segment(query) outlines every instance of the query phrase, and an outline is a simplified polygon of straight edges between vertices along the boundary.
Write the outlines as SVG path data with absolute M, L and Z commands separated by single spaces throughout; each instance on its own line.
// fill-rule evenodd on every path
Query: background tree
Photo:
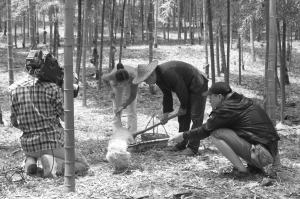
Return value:
M 105 12 L 106 0 L 103 0 L 102 9 L 101 26 L 101 37 L 100 52 L 100 56 L 99 65 L 100 63 L 99 69 L 99 73 L 98 90 L 102 89 L 101 88 L 101 83 L 102 71 L 103 55 L 103 44 L 104 34 L 103 36 L 104 30 L 104 24 L 105 26 L 104 22 Z
M 214 56 L 214 51 L 213 36 L 212 21 L 211 4 L 210 0 L 205 0 L 207 1 L 207 5 L 208 21 L 209 32 L 210 48 L 211 65 L 211 72 L 212 80 L 212 84 L 216 83 L 215 82 L 215 73 Z
M 6 0 L 7 14 L 7 32 L 8 30 L 7 37 L 7 45 L 8 63 L 8 67 L 9 81 L 9 85 L 13 84 L 14 80 L 14 76 L 13 73 L 14 69 L 13 62 L 13 54 L 12 37 L 12 13 L 11 4 L 11 0 Z
M 82 13 L 81 11 L 82 7 L 82 0 L 78 0 L 78 17 L 77 21 L 78 19 L 77 32 L 77 40 L 76 44 L 77 48 L 76 49 L 76 73 L 78 77 L 79 77 L 80 73 L 81 54 L 82 53 L 81 48 L 81 43 L 82 27 L 81 23 Z M 79 82 L 79 78 L 78 79 Z
M 83 89 L 82 87 L 83 93 L 83 100 L 82 105 L 85 106 L 86 106 L 86 100 L 87 102 L 86 95 L 86 57 L 87 45 L 88 25 L 88 14 L 89 16 L 88 7 L 88 0 L 84 0 L 84 16 L 83 33 L 83 52 L 82 65 L 83 69 L 82 72 L 82 77 Z

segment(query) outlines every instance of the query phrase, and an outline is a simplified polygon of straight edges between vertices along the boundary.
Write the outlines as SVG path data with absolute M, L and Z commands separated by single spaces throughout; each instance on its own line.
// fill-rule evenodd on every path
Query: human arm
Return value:
M 138 84 L 133 84 L 131 83 L 130 85 L 131 89 L 130 94 L 128 98 L 121 106 L 123 106 L 125 108 L 135 100 L 137 95 L 138 88 Z
M 180 107 L 178 113 L 178 115 L 183 115 L 186 113 L 188 101 L 188 95 L 189 95 L 187 87 L 183 79 L 182 74 L 180 74 L 177 68 L 178 67 L 172 67 L 163 73 L 163 81 L 167 83 L 166 84 L 170 86 L 176 94 L 180 102 Z

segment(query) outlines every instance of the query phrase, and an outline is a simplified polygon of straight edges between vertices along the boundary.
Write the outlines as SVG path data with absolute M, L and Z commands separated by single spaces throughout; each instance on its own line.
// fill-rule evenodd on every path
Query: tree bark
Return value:
M 230 68 L 230 0 L 227 0 L 227 64 L 225 76 L 225 81 L 228 85 L 229 84 Z
M 222 28 L 222 22 L 220 17 L 219 22 L 219 28 L 220 38 L 220 42 L 221 58 L 221 73 L 224 73 L 225 74 L 226 66 L 225 51 L 224 42 L 224 38 Z M 225 79 L 225 75 L 224 76 Z
M 268 82 L 267 108 L 267 112 L 274 126 L 276 125 L 276 111 L 275 90 L 275 67 L 276 67 L 275 63 L 276 53 L 275 55 L 276 49 L 276 0 L 270 0 L 269 17 L 269 49 L 268 74 L 268 78 L 267 82 Z
M 77 34 L 77 47 L 76 51 L 77 49 L 76 64 L 76 71 L 78 78 L 79 81 L 80 74 L 80 70 L 81 56 L 81 40 L 82 30 L 81 32 L 82 27 L 81 22 L 82 14 L 81 10 L 82 8 L 81 4 L 82 6 L 82 0 L 78 0 L 78 17 Z
M 207 4 L 208 18 L 209 34 L 210 45 L 210 49 L 211 65 L 210 63 L 211 67 L 211 72 L 212 84 L 216 83 L 215 82 L 215 72 L 214 55 L 214 50 L 213 37 L 212 20 L 212 16 L 211 5 L 210 0 L 207 0 Z
M 100 62 L 99 71 L 99 75 L 98 90 L 102 89 L 101 88 L 102 78 L 101 79 L 102 75 L 102 70 L 103 54 L 103 42 L 104 34 L 103 36 L 104 30 L 104 24 L 105 26 L 104 22 L 105 12 L 106 0 L 103 0 L 102 10 L 101 27 L 101 36 L 100 53 L 100 57 L 99 64 Z
M 12 13 L 11 4 L 11 0 L 6 0 L 7 12 L 7 48 L 8 60 L 7 58 L 8 64 L 9 81 L 9 85 L 13 84 L 14 82 L 14 74 L 13 76 L 14 68 L 13 58 L 12 35 Z
M 254 37 L 253 30 L 254 32 L 253 27 L 253 22 L 254 18 L 253 16 L 250 22 L 250 39 L 251 47 L 252 61 L 255 62 L 256 60 L 255 54 L 254 43 Z
M 32 0 L 28 0 L 29 14 L 29 20 L 30 32 L 29 30 L 30 35 L 31 47 L 34 47 L 36 45 L 35 41 L 34 32 L 33 19 L 32 15 L 33 17 L 33 11 L 32 7 L 33 3 L 32 5 Z
M 75 192 L 75 152 L 74 121 L 74 110 L 73 87 L 73 59 L 74 29 L 73 25 L 74 19 L 74 0 L 65 0 L 65 9 L 64 14 L 65 20 L 65 26 L 64 51 L 64 101 L 65 99 L 64 107 L 65 113 L 64 117 L 65 125 L 65 167 L 64 188 L 65 192 Z

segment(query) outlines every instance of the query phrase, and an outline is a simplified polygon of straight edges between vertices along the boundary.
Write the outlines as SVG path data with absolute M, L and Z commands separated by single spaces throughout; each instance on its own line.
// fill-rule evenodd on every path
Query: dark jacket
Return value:
M 219 128 L 228 128 L 234 130 L 238 136 L 244 139 L 252 144 L 261 144 L 267 148 L 271 153 L 274 158 L 277 154 L 278 150 L 278 140 L 280 139 L 275 128 L 274 127 L 272 122 L 269 117 L 261 107 L 257 105 L 253 104 L 252 100 L 241 95 L 237 93 L 233 93 L 230 97 L 226 99 L 211 112 L 208 121 L 200 127 L 183 133 L 183 137 L 188 140 L 195 139 L 203 139 L 209 136 L 215 130 Z
M 163 94 L 163 113 L 172 112 L 173 110 L 173 103 L 172 92 L 175 92 L 180 102 L 180 108 L 187 109 L 188 101 L 188 97 L 190 93 L 196 93 L 201 92 L 201 88 L 205 81 L 207 81 L 205 77 L 201 73 L 200 71 L 193 66 L 187 63 L 179 61 L 170 61 L 157 66 L 155 70 L 157 75 L 157 79 L 156 83 L 158 87 L 162 90 Z

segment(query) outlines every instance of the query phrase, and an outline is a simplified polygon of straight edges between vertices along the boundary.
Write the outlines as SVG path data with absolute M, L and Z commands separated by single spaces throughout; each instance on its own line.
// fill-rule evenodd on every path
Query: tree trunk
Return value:
M 115 66 L 114 60 L 115 48 L 113 44 L 114 44 L 113 27 L 114 18 L 115 6 L 115 0 L 112 0 L 111 10 L 110 27 L 110 49 L 109 66 L 109 71 L 113 70 Z M 125 2 L 125 0 L 124 0 L 124 4 Z M 120 50 L 121 51 L 122 47 Z M 121 34 L 122 36 L 122 33 Z
M 172 6 L 172 17 L 173 21 L 172 19 L 173 25 L 174 30 L 176 27 L 176 16 L 175 18 L 176 14 L 176 12 L 175 1 Z M 156 0 L 157 4 L 158 6 L 158 0 Z
M 26 35 L 25 31 L 26 25 L 26 14 L 24 10 L 23 15 L 23 32 L 22 30 L 23 34 L 22 33 L 23 38 L 22 47 L 25 48 L 26 38 L 25 34 Z
M 53 48 L 52 50 L 53 42 L 53 21 L 52 14 L 54 13 L 50 12 L 49 13 L 49 27 L 50 31 L 49 35 L 50 33 L 49 38 L 49 49 L 52 54 Z
M 219 78 L 220 76 L 220 59 L 219 58 L 220 56 L 219 53 L 220 55 L 219 50 L 220 49 L 219 45 L 220 47 L 219 42 L 219 35 L 217 35 L 216 38 L 216 56 L 217 70 L 217 74 Z
M 229 84 L 230 68 L 230 0 L 227 0 L 227 64 L 225 76 L 225 81 L 228 85 Z
M 153 39 L 154 41 L 153 36 L 153 9 L 154 11 L 153 6 L 154 8 L 153 4 L 153 0 L 150 0 L 149 5 L 148 23 L 149 37 L 148 35 L 149 41 L 149 63 L 152 62 L 153 58 Z M 155 94 L 155 92 L 154 85 L 149 85 L 149 90 L 151 94 Z
M 144 4 L 143 0 L 140 0 L 140 4 L 141 8 L 140 7 L 141 11 L 141 23 L 142 29 L 141 27 L 142 31 L 142 41 L 144 41 L 144 11 L 143 7 L 144 9 Z
M 14 22 L 15 28 L 15 35 L 14 33 L 15 46 L 16 50 L 18 48 L 17 45 L 17 21 Z
M 184 42 L 186 45 L 187 41 L 187 25 L 188 15 L 187 17 L 188 13 L 188 2 L 186 1 L 185 0 L 183 5 L 184 15 L 184 19 L 183 17 L 184 21 Z
M 64 188 L 65 192 L 75 192 L 75 153 L 74 122 L 74 110 L 73 87 L 73 48 L 74 30 L 73 26 L 74 18 L 74 0 L 65 0 L 65 10 L 64 15 L 65 19 L 64 48 L 64 92 L 64 107 L 65 113 L 64 119 L 65 123 L 65 167 Z
M 203 35 L 204 44 L 205 56 L 205 72 L 207 76 L 208 79 L 209 77 L 209 69 L 208 54 L 207 37 L 207 21 L 206 17 L 207 13 L 207 0 L 203 0 L 203 32 L 204 30 Z
M 264 93 L 265 97 L 264 95 L 265 100 L 267 96 L 267 89 L 268 81 L 267 83 L 268 77 L 268 66 L 269 50 L 269 0 L 265 0 L 266 20 L 266 33 L 265 37 L 266 41 L 265 60 L 265 80 L 264 84 L 265 84 Z M 264 103 L 264 109 L 266 112 L 267 108 L 266 107 L 266 103 Z
M 83 93 L 82 98 L 83 96 L 83 101 L 82 105 L 85 106 L 86 106 L 86 100 L 87 102 L 86 93 L 86 57 L 87 45 L 88 27 L 88 17 L 89 15 L 87 3 L 88 0 L 84 0 L 84 16 L 83 33 L 83 44 L 82 49 L 83 47 L 82 53 L 83 51 L 82 64 L 82 79 L 83 89 L 82 87 L 83 92 L 81 93 Z M 95 0 L 95 7 L 97 7 L 97 3 Z M 97 12 L 95 12 L 96 17 L 97 16 Z M 96 44 L 96 48 L 97 48 L 97 44 Z M 97 8 L 96 9 L 97 11 Z M 97 32 L 98 34 L 98 31 Z
M 100 53 L 100 57 L 99 64 L 100 62 L 99 71 L 99 78 L 98 87 L 99 91 L 101 89 L 102 77 L 102 70 L 103 54 L 103 41 L 104 35 L 103 37 L 104 29 L 104 24 L 105 26 L 104 22 L 105 12 L 105 7 L 106 5 L 105 0 L 103 0 L 102 10 L 101 27 L 101 36 Z
M 269 46 L 268 77 L 268 81 L 267 79 L 268 84 L 267 89 L 268 87 L 267 104 L 267 112 L 274 126 L 276 125 L 276 111 L 275 90 L 275 67 L 276 67 L 275 63 L 276 53 L 275 55 L 276 49 L 276 0 L 270 0 L 269 17 Z
M 96 78 L 98 81 L 99 77 L 98 63 L 99 55 L 97 50 L 98 44 L 97 46 L 98 38 L 98 28 L 99 24 L 98 19 L 98 13 L 99 5 L 98 1 L 93 2 L 95 3 L 95 10 L 94 17 L 95 25 L 94 32 L 93 51 L 94 67 L 95 65 Z M 85 13 L 84 15 L 86 15 Z
M 283 21 L 283 28 L 282 43 L 281 60 L 280 72 L 281 86 L 281 108 L 280 115 L 281 121 L 283 124 L 284 118 L 284 111 L 286 100 L 285 93 L 286 75 L 287 75 L 286 68 L 286 22 L 284 18 Z M 279 35 L 278 36 L 279 38 Z
M 207 4 L 208 20 L 209 34 L 210 46 L 210 50 L 211 64 L 211 68 L 212 84 L 216 83 L 215 82 L 215 72 L 214 55 L 214 50 L 213 37 L 212 20 L 212 16 L 211 5 L 210 0 L 207 0 Z
M 124 30 L 123 35 L 124 42 L 121 42 L 123 45 L 125 49 L 126 47 L 129 43 L 128 38 L 128 31 L 129 15 L 129 7 L 130 3 L 128 2 L 131 0 L 128 0 L 127 5 L 127 7 L 125 2 L 125 7 L 124 5 L 123 7 L 123 12 L 125 12 L 123 17 L 124 27 L 123 26 Z M 120 54 L 122 50 L 120 48 Z M 125 0 L 123 1 L 126 2 L 127 1 Z M 120 61 L 120 56 L 119 59 Z
M 78 17 L 77 34 L 77 47 L 76 51 L 77 49 L 76 60 L 76 73 L 78 77 L 78 82 L 79 80 L 80 74 L 81 52 L 81 43 L 82 27 L 81 21 L 82 15 L 82 11 L 81 13 L 82 5 L 82 0 L 78 0 Z
M 222 26 L 221 17 L 219 20 L 219 26 L 220 42 L 221 58 L 221 73 L 224 73 L 224 79 L 225 77 L 226 63 L 225 54 L 224 39 L 222 28 Z
M 6 0 L 7 12 L 7 42 L 8 64 L 9 81 L 9 85 L 13 84 L 14 80 L 13 69 L 14 71 L 13 60 L 13 55 L 12 38 L 12 15 L 11 4 L 11 0 Z
M 39 23 L 38 13 L 37 8 L 35 14 L 36 12 L 36 43 L 39 44 L 39 31 L 38 28 L 39 30 L 38 21 Z
M 135 42 L 135 23 L 136 15 L 135 10 L 136 0 L 133 0 L 133 6 L 131 15 L 132 17 L 131 32 L 131 39 L 133 45 Z
M 29 18 L 30 34 L 31 48 L 35 46 L 36 45 L 35 43 L 34 32 L 33 19 L 32 15 L 33 17 L 33 12 L 32 5 L 33 7 L 32 0 L 28 0 L 29 14 Z
M 253 22 L 254 18 L 253 16 L 250 22 L 250 39 L 251 47 L 252 61 L 255 62 L 256 60 L 254 46 L 254 37 L 253 30 L 254 32 L 253 27 Z
M 123 33 L 125 22 L 126 24 L 125 19 L 126 12 L 125 14 L 126 6 L 126 0 L 124 0 L 123 5 L 122 21 L 121 32 L 121 39 L 120 44 L 119 59 L 119 63 L 121 63 L 122 55 L 122 49 L 123 43 L 124 31 Z M 125 28 L 125 42 L 126 40 L 126 33 L 127 33 Z M 126 47 L 126 44 L 125 45 Z
M 155 11 L 154 9 L 155 13 L 155 18 L 154 25 L 155 23 L 154 27 L 155 29 L 154 38 L 154 48 L 158 48 L 157 37 L 157 32 L 158 16 L 158 0 L 156 0 L 155 7 Z M 173 17 L 173 27 L 174 25 L 175 17 Z M 174 9 L 173 10 L 174 12 Z
M 241 69 L 242 71 L 241 64 L 241 47 L 242 49 L 241 44 L 241 39 L 239 34 L 238 38 L 238 42 L 239 52 L 239 85 L 241 85 Z
M 178 39 L 181 39 L 181 35 L 182 23 L 182 1 L 180 0 L 178 0 Z

